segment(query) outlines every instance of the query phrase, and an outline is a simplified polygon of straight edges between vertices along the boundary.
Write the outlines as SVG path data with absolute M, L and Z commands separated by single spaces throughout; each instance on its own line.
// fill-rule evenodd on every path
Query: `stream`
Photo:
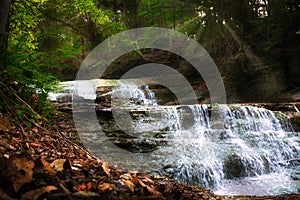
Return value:
M 73 82 L 64 83 L 65 92 L 70 94 L 74 104 L 78 104 L 81 109 L 85 104 L 90 106 L 96 99 L 97 104 L 92 104 L 93 109 L 97 117 L 96 124 L 91 114 L 82 109 L 80 111 L 80 124 L 77 128 L 80 138 L 85 146 L 101 159 L 130 170 L 145 171 L 154 175 L 165 176 L 192 185 L 198 185 L 212 190 L 215 194 L 238 195 L 275 195 L 291 193 L 300 193 L 300 140 L 299 133 L 295 132 L 286 115 L 282 113 L 247 105 L 212 105 L 208 104 L 194 105 L 179 105 L 167 106 L 159 105 L 155 93 L 145 84 L 130 80 L 105 81 L 104 87 L 95 86 L 95 81 L 90 83 L 95 89 L 86 93 L 81 93 Z M 66 98 L 64 93 L 53 94 L 49 99 L 57 101 L 61 98 Z M 102 102 L 111 101 L 110 106 L 98 106 Z M 99 124 L 103 133 L 97 132 Z M 83 88 L 87 85 L 79 83 Z M 110 148 L 112 143 L 116 148 Z M 76 120 L 77 109 L 74 115 Z

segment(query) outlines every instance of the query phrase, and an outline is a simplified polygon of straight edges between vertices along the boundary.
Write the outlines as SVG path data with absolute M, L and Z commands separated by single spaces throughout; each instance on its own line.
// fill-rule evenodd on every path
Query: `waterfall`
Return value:
M 196 105 L 162 106 L 157 105 L 154 94 L 147 85 L 142 86 L 138 86 L 129 81 L 121 80 L 115 90 L 118 98 L 127 100 L 124 106 L 130 108 L 133 113 L 134 119 L 130 124 L 131 128 L 130 130 L 138 133 L 140 140 L 147 140 L 151 145 L 157 141 L 165 141 L 166 143 L 160 145 L 153 159 L 154 162 L 164 169 L 158 172 L 179 181 L 194 185 L 199 185 L 217 191 L 224 187 L 224 182 L 231 180 L 238 180 L 253 177 L 262 177 L 270 174 L 279 172 L 287 166 L 289 160 L 298 159 L 300 154 L 300 142 L 299 138 L 288 121 L 286 116 L 279 112 L 273 112 L 267 109 L 250 106 L 236 105 Z
M 176 159 L 173 164 L 177 168 L 168 169 L 169 175 L 173 178 L 180 181 L 209 188 L 216 189 L 220 187 L 223 180 L 228 180 L 246 177 L 255 177 L 280 171 L 287 163 L 290 160 L 299 158 L 300 152 L 300 142 L 297 133 L 294 133 L 292 127 L 288 122 L 283 114 L 279 113 L 275 113 L 267 109 L 248 106 L 239 106 L 215 105 L 209 109 L 206 105 L 194 105 L 190 106 L 182 106 L 176 109 L 167 109 L 171 116 L 170 121 L 180 121 L 181 122 L 172 129 L 174 136 L 172 143 L 175 150 L 173 155 Z M 215 117 L 210 116 L 214 111 Z
M 94 86 L 100 83 L 109 87 L 98 91 L 97 98 L 104 97 L 104 102 L 110 94 L 112 109 L 103 109 L 104 117 L 100 114 L 98 118 L 106 137 L 92 133 L 80 137 L 86 140 L 88 144 L 96 146 L 102 159 L 113 162 L 123 158 L 102 154 L 108 139 L 134 156 L 134 152 L 150 152 L 145 160 L 143 156 L 128 161 L 127 166 L 139 167 L 151 173 L 166 176 L 179 181 L 211 189 L 220 194 L 264 195 L 300 192 L 300 173 L 299 164 L 292 166 L 290 161 L 300 159 L 300 139 L 298 133 L 294 132 L 287 116 L 279 112 L 275 112 L 262 108 L 243 105 L 190 105 L 162 106 L 157 104 L 155 95 L 146 84 L 136 80 L 111 80 L 108 84 L 102 80 L 95 80 L 88 82 L 82 81 L 79 87 L 74 87 L 75 83 L 69 81 L 66 85 L 70 93 L 85 99 L 95 99 L 95 92 L 98 88 Z M 114 112 L 113 120 L 107 118 L 107 112 Z M 84 88 L 77 92 L 76 88 Z M 91 89 L 85 92 L 86 87 Z M 93 152 L 97 155 L 97 151 Z
M 155 94 L 150 90 L 148 85 L 144 85 L 140 86 L 136 85 L 132 80 L 126 80 L 122 79 L 117 81 L 119 85 L 113 88 L 114 96 L 117 100 L 117 105 L 120 106 L 120 105 L 130 107 L 139 105 L 148 106 L 156 106 L 157 104 L 155 97 Z
M 157 173 L 193 185 L 198 185 L 218 191 L 224 185 L 224 181 L 242 179 L 253 177 L 262 177 L 269 174 L 280 172 L 288 165 L 288 161 L 299 158 L 300 152 L 300 141 L 297 133 L 293 132 L 293 128 L 289 123 L 286 116 L 279 112 L 276 113 L 266 109 L 249 106 L 233 105 L 191 105 L 169 106 L 159 106 L 155 105 L 146 109 L 137 108 L 134 110 L 131 109 L 133 118 L 131 130 L 137 132 L 141 141 L 147 140 L 151 145 L 158 141 L 164 141 L 164 144 L 159 144 L 159 148 L 154 154 L 152 159 L 158 166 L 153 165 L 149 166 L 149 170 L 164 168 Z

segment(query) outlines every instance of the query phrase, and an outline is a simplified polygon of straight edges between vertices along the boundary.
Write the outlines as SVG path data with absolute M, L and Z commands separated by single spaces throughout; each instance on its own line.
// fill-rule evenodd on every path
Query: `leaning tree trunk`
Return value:
M 11 0 L 0 0 L 0 53 L 1 55 L 5 52 L 7 48 L 8 34 L 9 17 L 9 13 L 11 2 Z

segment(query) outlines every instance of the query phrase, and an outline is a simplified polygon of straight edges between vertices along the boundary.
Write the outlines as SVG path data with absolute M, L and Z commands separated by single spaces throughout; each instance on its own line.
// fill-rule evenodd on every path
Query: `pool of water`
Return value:
M 300 180 L 294 180 L 291 176 L 291 171 L 287 169 L 283 169 L 282 171 L 274 173 L 267 174 L 259 176 L 242 178 L 231 180 L 223 180 L 220 185 L 218 189 L 213 192 L 221 195 L 251 195 L 260 196 L 269 195 L 292 194 L 292 193 L 299 194 L 300 192 Z

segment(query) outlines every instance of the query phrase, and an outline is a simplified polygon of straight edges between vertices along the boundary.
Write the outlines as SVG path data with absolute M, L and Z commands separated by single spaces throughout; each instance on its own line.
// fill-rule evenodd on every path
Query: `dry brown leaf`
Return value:
M 93 188 L 93 183 L 92 182 L 88 182 L 87 185 L 87 189 L 89 190 Z
M 159 192 L 153 188 L 153 186 L 146 185 L 143 181 L 139 180 L 139 183 L 142 187 L 147 188 L 148 192 L 154 195 L 158 195 L 161 193 Z
M 139 180 L 139 184 L 143 187 L 147 187 L 147 185 L 145 183 L 144 184 L 142 180 Z
M 5 146 L 11 150 L 16 151 L 18 149 L 12 145 L 8 144 Z
M 57 159 L 53 161 L 50 165 L 54 170 L 58 171 L 62 171 L 67 168 L 71 169 L 69 168 L 71 168 L 70 165 L 69 161 L 66 159 Z
M 45 159 L 42 158 L 40 159 L 42 164 L 43 164 L 44 170 L 45 172 L 51 175 L 55 175 L 57 173 L 55 171 Z
M 44 191 L 49 193 L 50 192 L 53 190 L 54 190 L 58 189 L 54 186 L 51 185 L 49 186 L 44 187 Z
M 85 184 L 81 184 L 77 186 L 76 189 L 78 191 L 86 191 L 87 187 Z
M 108 162 L 103 162 L 102 167 L 105 172 L 109 177 L 110 175 L 111 168 L 110 170 L 108 163 Z
M 134 192 L 134 189 L 135 185 L 129 180 L 125 180 L 123 179 L 118 181 L 123 185 L 128 187 L 131 191 L 132 192 Z
M 0 112 L 0 130 L 3 131 L 10 131 L 11 129 L 11 125 L 9 119 L 9 117 L 5 115 L 2 115 Z
M 25 157 L 12 157 L 8 160 L 4 160 L 3 165 L 2 175 L 5 180 L 11 183 L 12 183 L 14 191 L 18 192 L 21 187 L 26 183 L 27 183 L 31 182 L 33 173 L 34 163 L 34 162 L 30 160 Z
M 32 130 L 34 133 L 38 133 L 39 132 L 37 128 L 32 128 Z
M 139 180 L 137 176 L 135 178 L 134 176 L 131 180 L 136 186 L 139 182 Z
M 161 193 L 157 191 L 151 186 L 146 185 L 148 186 L 146 187 L 148 191 L 149 192 L 154 195 L 158 195 Z
M 40 147 L 42 145 L 34 142 L 33 142 L 29 144 L 29 146 L 34 147 Z
M 154 183 L 155 182 L 146 176 L 144 176 L 142 180 L 143 182 L 149 184 L 153 185 Z
M 132 180 L 132 176 L 130 174 L 126 173 L 127 174 L 122 174 L 120 177 L 120 179 L 131 180 Z
M 66 159 L 57 159 L 53 161 L 50 165 L 52 168 L 53 169 L 57 171 L 61 171 L 65 168 L 63 168 L 64 164 L 66 161 Z
M 103 192 L 107 190 L 114 190 L 115 189 L 115 185 L 113 184 L 108 183 L 104 183 L 98 186 L 98 188 Z
M 38 199 L 39 196 L 46 192 L 48 192 L 48 193 L 52 191 L 52 190 L 56 190 L 57 188 L 55 186 L 49 185 L 51 186 L 47 186 L 40 189 L 33 190 L 28 192 L 23 195 L 22 194 L 21 200 L 34 200 Z

